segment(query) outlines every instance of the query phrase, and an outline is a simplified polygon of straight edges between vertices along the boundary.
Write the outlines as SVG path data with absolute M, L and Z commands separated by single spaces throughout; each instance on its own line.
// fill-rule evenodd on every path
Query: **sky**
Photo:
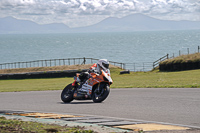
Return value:
M 141 13 L 158 19 L 169 20 L 177 20 L 175 21 L 181 20 L 200 21 L 200 0 L 0 0 L 0 18 L 11 16 L 15 18 L 20 19 L 30 20 L 40 24 L 59 23 L 63 23 L 72 28 L 75 27 L 81 27 L 91 25 L 99 22 L 106 18 L 111 17 L 117 17 L 119 18 L 136 13 Z

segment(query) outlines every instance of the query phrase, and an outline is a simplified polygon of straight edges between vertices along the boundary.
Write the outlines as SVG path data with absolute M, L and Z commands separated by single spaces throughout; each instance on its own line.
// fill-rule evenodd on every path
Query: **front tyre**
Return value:
M 63 90 L 61 94 L 61 99 L 64 103 L 68 103 L 72 101 L 73 99 L 73 94 L 74 90 L 73 89 L 72 84 L 70 84 L 66 86 Z
M 97 91 L 97 87 L 94 91 L 92 97 L 93 102 L 98 103 L 99 103 L 105 100 L 109 94 L 110 90 L 109 86 L 107 85 L 106 85 L 99 91 Z

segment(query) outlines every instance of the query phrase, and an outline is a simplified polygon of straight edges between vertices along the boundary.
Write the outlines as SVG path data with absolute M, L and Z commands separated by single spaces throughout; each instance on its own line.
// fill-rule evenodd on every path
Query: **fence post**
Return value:
M 134 65 L 134 73 L 136 71 L 135 66 L 135 62 Z
M 144 62 L 143 64 L 143 72 L 144 70 Z
M 169 54 L 167 54 L 167 59 L 169 59 Z
M 87 63 L 86 62 L 85 56 L 83 59 L 84 59 L 83 64 Z M 92 63 L 92 58 L 91 61 Z
M 189 48 L 187 48 L 188 53 L 189 55 Z
M 126 69 L 125 63 L 123 63 L 123 69 Z
M 198 54 L 199 52 L 200 46 L 198 46 Z
M 57 60 L 55 58 L 54 62 L 54 66 L 56 66 L 56 62 Z

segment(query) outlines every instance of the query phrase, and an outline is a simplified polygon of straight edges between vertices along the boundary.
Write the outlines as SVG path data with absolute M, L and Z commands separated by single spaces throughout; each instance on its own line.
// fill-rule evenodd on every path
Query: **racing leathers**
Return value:
M 80 84 L 78 88 L 78 91 L 81 92 L 86 92 L 88 91 L 83 88 L 82 89 L 82 85 L 87 81 L 88 78 L 89 80 L 89 74 L 92 73 L 100 74 L 101 73 L 101 69 L 99 65 L 99 64 L 96 63 L 92 65 L 87 72 L 83 72 L 79 75 L 79 79 L 81 79 L 76 81 L 81 83 Z

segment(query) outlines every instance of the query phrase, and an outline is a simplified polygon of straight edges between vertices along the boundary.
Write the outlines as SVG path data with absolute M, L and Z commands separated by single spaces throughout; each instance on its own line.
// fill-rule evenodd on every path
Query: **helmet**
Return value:
M 109 61 L 108 63 L 107 59 L 100 59 L 97 64 L 99 64 L 100 67 L 104 70 L 110 69 L 109 68 Z

